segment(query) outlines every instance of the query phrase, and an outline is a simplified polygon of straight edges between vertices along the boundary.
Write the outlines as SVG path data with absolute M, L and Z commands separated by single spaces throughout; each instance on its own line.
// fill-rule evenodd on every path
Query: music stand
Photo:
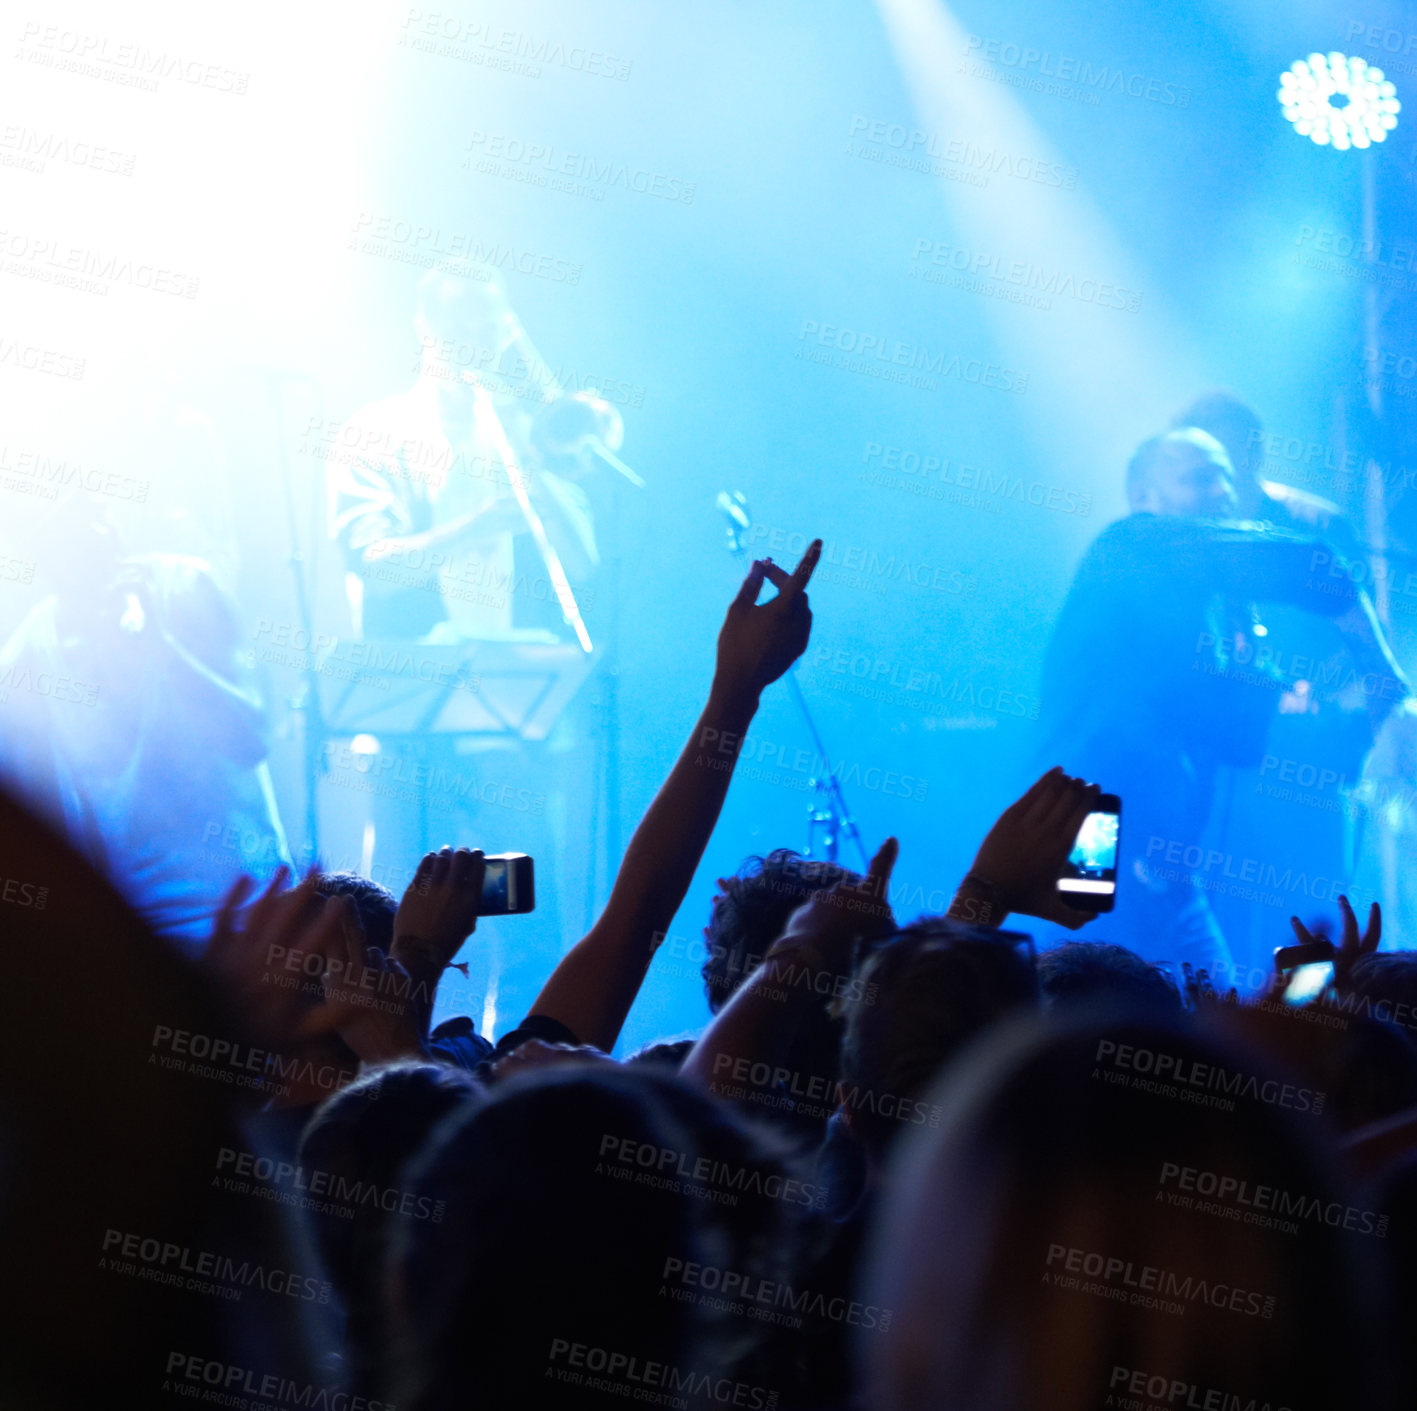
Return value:
M 416 740 L 432 735 L 454 735 L 466 738 L 544 741 L 591 670 L 594 659 L 574 643 L 511 641 L 470 641 L 451 644 L 368 640 L 337 642 L 320 656 L 313 667 L 325 740 L 368 735 Z M 423 850 L 429 847 L 427 797 L 418 791 L 418 828 Z
M 507 641 L 475 641 L 446 645 L 386 641 L 337 642 L 315 663 L 326 736 L 455 734 L 469 736 L 510 736 L 528 741 L 543 741 L 590 671 L 593 660 L 575 644 Z

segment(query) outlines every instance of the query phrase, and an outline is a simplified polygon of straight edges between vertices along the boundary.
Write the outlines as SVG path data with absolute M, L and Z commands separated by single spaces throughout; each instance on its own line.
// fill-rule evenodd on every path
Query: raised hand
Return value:
M 1206 968 L 1196 969 L 1188 962 L 1182 962 L 1183 981 L 1182 988 L 1189 1007 L 1192 1012 L 1212 1010 L 1223 1004 L 1234 1005 L 1238 1003 L 1238 991 L 1233 985 L 1223 996 L 1217 992 Z M 1277 999 L 1282 993 L 1282 988 L 1272 996 L 1267 990 L 1265 999 Z
M 326 904 L 335 915 L 339 934 L 321 981 L 324 1007 L 311 1013 L 306 1025 L 333 1031 L 363 1063 L 374 1064 L 426 1056 L 426 1011 L 431 1012 L 431 1000 L 425 1007 L 419 986 L 400 961 L 368 944 L 355 907 L 345 898 L 335 898 Z
M 782 676 L 806 649 L 813 619 L 805 590 L 820 556 L 823 542 L 814 539 L 790 576 L 769 559 L 755 561 L 728 611 L 718 639 L 715 687 L 756 700 L 765 687 Z M 757 599 L 765 579 L 779 589 L 775 597 L 759 605 Z
M 256 886 L 249 876 L 238 877 L 225 896 L 217 914 L 213 934 L 200 962 L 225 996 L 264 1040 L 279 1046 L 296 1041 L 311 1009 L 319 1002 L 318 980 L 326 953 L 338 932 L 338 918 L 327 911 L 324 898 L 317 891 L 318 874 L 312 871 L 296 887 L 286 888 L 290 872 L 282 865 L 241 923 L 238 914 Z
M 1334 954 L 1332 984 L 1335 988 L 1342 988 L 1350 978 L 1353 967 L 1362 957 L 1376 952 L 1380 946 L 1382 931 L 1381 911 L 1377 901 L 1371 904 L 1367 924 L 1360 938 L 1356 916 L 1346 896 L 1341 895 L 1338 899 L 1342 918 L 1342 931 L 1340 943 Z M 1316 939 L 1295 915 L 1289 920 L 1298 944 L 1313 944 Z
M 437 982 L 475 927 L 482 893 L 485 859 L 481 849 L 458 848 L 455 852 L 446 845 L 440 852 L 425 854 L 395 913 L 390 960 L 398 963 L 412 981 L 421 1036 L 426 1038 Z
M 874 939 L 898 930 L 888 899 L 889 882 L 900 849 L 896 838 L 888 838 L 872 860 L 865 878 L 858 884 L 844 883 L 816 892 L 789 917 L 783 935 L 769 947 L 764 960 L 780 959 L 804 950 L 811 952 L 827 967 L 843 973 L 851 967 L 855 943 L 860 939 Z
M 1058 895 L 1055 883 L 1082 824 L 1101 792 L 1098 786 L 1070 776 L 1055 765 L 1000 815 L 981 845 L 950 915 L 995 926 L 1010 911 L 1051 921 L 1075 930 L 1094 918 L 1092 914 L 1066 905 Z M 961 898 L 998 913 L 975 918 L 960 910 Z
M 317 892 L 318 873 L 312 870 L 295 888 L 283 889 L 290 873 L 282 866 L 241 923 L 237 917 L 256 884 L 248 877 L 239 877 L 226 894 L 201 965 L 280 1065 L 280 1083 L 272 1076 L 278 1106 L 306 1105 L 322 1100 L 355 1076 L 358 1061 L 336 1032 L 340 1017 L 326 1002 L 322 984 L 328 965 L 345 952 L 344 930 L 354 911 L 345 900 L 329 901 Z

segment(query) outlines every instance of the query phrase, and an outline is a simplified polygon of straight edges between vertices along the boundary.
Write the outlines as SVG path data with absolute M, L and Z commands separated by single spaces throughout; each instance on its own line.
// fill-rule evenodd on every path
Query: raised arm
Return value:
M 614 1044 L 644 978 L 655 949 L 683 901 L 718 818 L 745 735 L 758 708 L 761 692 L 784 673 L 807 647 L 812 619 L 805 590 L 822 549 L 814 540 L 791 576 L 768 560 L 754 563 L 729 609 L 718 639 L 717 660 L 708 702 L 677 761 L 630 841 L 603 915 L 559 963 L 532 1007 L 531 1014 L 555 1018 L 584 1042 L 608 1051 Z M 766 578 L 779 590 L 776 596 L 763 604 L 756 602 Z

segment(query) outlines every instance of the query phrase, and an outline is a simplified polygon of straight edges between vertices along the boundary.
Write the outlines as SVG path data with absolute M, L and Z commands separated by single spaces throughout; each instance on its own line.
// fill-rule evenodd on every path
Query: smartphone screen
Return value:
M 527 854 L 507 853 L 486 855 L 479 914 L 489 916 L 520 914 L 532 910 L 535 903 L 533 861 Z
M 485 861 L 480 913 L 487 915 L 501 915 L 515 908 L 509 904 L 508 890 L 511 873 L 506 856 L 488 856 Z
M 1094 911 L 1111 910 L 1116 888 L 1116 873 L 1120 820 L 1120 802 L 1115 796 L 1105 795 L 1099 801 L 1099 808 L 1088 814 L 1080 828 L 1075 842 L 1056 885 L 1064 900 L 1078 909 Z
M 1334 967 L 1332 961 L 1320 961 L 1297 966 L 1290 972 L 1282 1000 L 1288 1005 L 1304 1005 L 1317 998 L 1332 981 Z

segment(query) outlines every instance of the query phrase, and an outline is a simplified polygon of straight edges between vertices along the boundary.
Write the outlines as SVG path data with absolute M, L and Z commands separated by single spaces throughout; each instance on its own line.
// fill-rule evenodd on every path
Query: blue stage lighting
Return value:
M 1305 60 L 1298 60 L 1280 76 L 1279 100 L 1285 117 L 1298 133 L 1321 145 L 1329 145 L 1339 150 L 1368 147 L 1371 143 L 1381 142 L 1396 125 L 1400 106 L 1393 83 L 1386 79 L 1381 69 L 1369 66 L 1364 59 L 1331 52 L 1327 55 L 1315 52 Z

